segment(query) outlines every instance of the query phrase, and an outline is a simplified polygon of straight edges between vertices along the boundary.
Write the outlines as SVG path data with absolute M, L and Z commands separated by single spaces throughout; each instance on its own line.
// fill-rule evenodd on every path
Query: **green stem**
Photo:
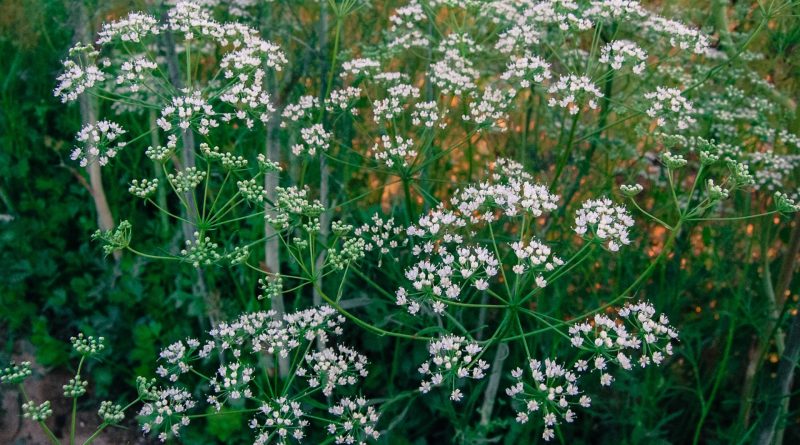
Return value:
M 687 221 L 734 221 L 743 220 L 762 217 L 778 213 L 777 209 L 772 211 L 766 212 L 758 214 L 738 217 L 711 218 L 688 218 Z
M 157 260 L 175 260 L 179 261 L 180 259 L 179 258 L 154 255 L 148 254 L 138 251 L 134 249 L 127 245 L 126 249 L 135 254 L 146 258 Z
M 104 422 L 104 423 L 100 425 L 96 431 L 84 441 L 83 445 L 88 445 L 92 443 L 99 435 L 109 424 Z
M 408 216 L 408 223 L 413 224 L 416 219 L 412 201 L 411 197 L 411 193 L 408 178 L 404 176 L 402 182 L 404 191 L 406 211 Z
M 162 214 L 166 216 L 167 215 L 183 222 L 190 223 L 189 221 L 168 211 L 151 199 L 147 197 L 146 202 L 148 202 L 159 210 Z
M 632 284 L 607 303 L 595 309 L 588 311 L 573 318 L 575 322 L 581 321 L 597 313 L 602 312 L 609 307 L 613 306 L 626 297 L 629 293 L 635 289 L 650 276 L 661 261 L 670 251 L 681 228 L 683 221 L 679 220 L 674 229 L 667 239 L 661 252 L 637 278 Z M 507 337 L 500 340 L 502 341 L 509 341 L 552 330 L 559 326 L 552 326 L 534 331 L 528 332 L 522 335 Z
M 45 423 L 44 421 L 39 421 L 38 423 L 47 436 L 51 443 L 55 445 L 61 445 L 59 440 L 55 436 L 53 433 Z M 26 392 L 22 383 L 18 383 L 18 388 L 24 399 L 27 404 L 33 401 L 28 397 L 27 392 Z
M 218 415 L 226 415 L 244 413 L 250 413 L 255 412 L 260 410 L 260 408 L 252 408 L 250 409 L 245 409 L 230 411 L 226 411 L 206 413 L 201 414 L 187 415 L 187 417 L 191 419 L 208 417 Z
M 75 445 L 76 420 L 77 414 L 77 397 L 73 396 L 72 399 L 71 423 L 70 430 L 70 437 L 69 441 L 70 445 Z M 82 366 L 85 360 L 86 355 L 82 355 L 77 368 L 76 377 L 79 377 L 81 372 Z
M 722 360 L 717 369 L 712 388 L 707 400 L 703 400 L 702 412 L 699 420 L 696 426 L 693 441 L 693 445 L 698 445 L 701 431 L 714 400 L 722 380 L 723 376 L 727 370 L 727 365 L 732 345 L 736 324 L 733 316 L 731 319 Z
M 191 91 L 192 85 L 192 81 L 191 77 L 192 73 L 191 68 L 191 45 L 189 41 L 187 41 L 186 46 L 186 65 L 187 89 Z
M 39 421 L 41 422 L 38 422 L 40 426 L 44 431 L 50 441 L 55 445 L 60 445 L 60 441 L 56 438 L 52 431 L 47 426 L 44 421 Z
M 525 334 L 525 330 L 523 328 L 520 318 L 518 314 L 515 314 L 515 319 L 521 335 L 520 341 L 523 343 L 527 358 L 531 360 L 531 355 Z
M 554 189 L 561 174 L 572 152 L 574 139 L 578 121 L 580 114 L 579 110 L 573 117 L 571 124 L 571 128 L 568 137 L 567 143 L 562 156 L 557 165 L 554 177 L 550 185 L 550 190 Z
M 363 328 L 381 336 L 390 336 L 414 340 L 429 341 L 433 339 L 431 337 L 394 332 L 385 330 L 372 325 L 362 320 L 346 310 L 328 296 L 315 284 L 315 287 L 323 299 L 341 314 Z
M 630 200 L 635 207 L 641 212 L 645 214 L 645 215 L 671 231 L 674 230 L 671 226 L 655 216 L 641 208 L 633 197 L 631 197 Z

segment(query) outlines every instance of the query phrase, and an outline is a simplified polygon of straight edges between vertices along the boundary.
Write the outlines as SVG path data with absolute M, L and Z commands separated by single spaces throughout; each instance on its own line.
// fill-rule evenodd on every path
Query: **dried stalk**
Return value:
M 104 191 L 101 168 L 98 162 L 91 162 L 85 167 L 89 177 L 90 190 L 97 215 L 97 223 L 100 230 L 108 231 L 114 228 L 114 220 Z M 90 28 L 90 23 L 87 10 L 83 1 L 73 2 L 71 8 L 74 31 L 74 40 L 81 43 L 91 41 L 90 36 L 92 32 Z M 97 108 L 96 99 L 84 93 L 79 99 L 81 120 L 82 126 L 93 125 L 97 122 L 96 110 Z M 120 260 L 122 252 L 116 250 L 113 254 L 116 261 Z

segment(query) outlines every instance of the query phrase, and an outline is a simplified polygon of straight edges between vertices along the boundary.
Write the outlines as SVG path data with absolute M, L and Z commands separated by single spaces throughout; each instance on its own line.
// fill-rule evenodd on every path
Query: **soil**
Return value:
M 19 352 L 11 357 L 15 362 L 30 361 L 33 366 L 33 375 L 24 382 L 25 390 L 29 397 L 38 403 L 49 400 L 54 414 L 45 422 L 61 443 L 65 444 L 69 443 L 70 422 L 72 405 L 71 400 L 64 397 L 62 386 L 72 377 L 64 370 L 46 370 L 35 362 L 31 344 L 18 343 L 15 349 Z M 38 424 L 22 417 L 22 408 L 23 398 L 18 390 L 4 385 L 0 390 L 0 445 L 51 445 L 51 442 Z M 122 425 L 107 428 L 91 442 L 96 445 L 146 444 L 150 442 L 143 437 L 133 416 L 134 411 L 129 411 Z M 75 444 L 83 444 L 94 433 L 101 422 L 95 410 L 81 410 L 77 412 Z

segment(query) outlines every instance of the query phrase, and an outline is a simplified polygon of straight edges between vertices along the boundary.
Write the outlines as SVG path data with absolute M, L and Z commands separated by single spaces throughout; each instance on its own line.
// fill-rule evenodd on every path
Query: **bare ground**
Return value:
M 29 397 L 38 403 L 50 400 L 54 414 L 45 422 L 62 444 L 69 443 L 69 437 L 72 402 L 64 398 L 62 386 L 72 377 L 64 370 L 47 371 L 35 362 L 32 345 L 18 342 L 16 349 L 17 353 L 12 358 L 15 362 L 30 361 L 33 365 L 33 375 L 24 382 L 25 390 Z M 38 424 L 22 417 L 22 408 L 23 398 L 18 390 L 6 386 L 0 389 L 0 445 L 44 445 L 52 444 Z M 122 426 L 107 428 L 93 440 L 92 444 L 101 445 L 144 444 L 148 443 L 139 431 L 132 411 L 128 411 Z M 95 409 L 78 411 L 76 418 L 76 432 L 75 443 L 82 444 L 95 432 L 101 421 Z

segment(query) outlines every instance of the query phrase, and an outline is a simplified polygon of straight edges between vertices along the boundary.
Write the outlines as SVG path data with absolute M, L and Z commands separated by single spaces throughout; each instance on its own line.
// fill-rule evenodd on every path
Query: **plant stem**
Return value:
M 431 337 L 422 336 L 414 334 L 408 334 L 389 331 L 374 326 L 360 319 L 343 308 L 336 302 L 327 296 L 322 290 L 317 287 L 320 296 L 329 304 L 340 313 L 358 325 L 367 330 L 382 336 L 390 336 L 414 340 L 431 341 Z
M 402 181 L 404 191 L 405 203 L 408 221 L 409 225 L 414 223 L 416 220 L 414 209 L 411 197 L 411 192 L 408 178 L 405 176 L 403 176 Z
M 58 440 L 50 429 L 43 420 L 38 422 L 38 423 L 47 436 L 50 441 L 55 445 L 61 445 L 59 440 Z M 18 383 L 18 388 L 23 397 L 23 400 L 27 403 L 33 402 L 28 396 L 22 383 Z
M 104 423 L 100 425 L 96 431 L 84 441 L 83 445 L 88 445 L 92 443 L 102 431 L 106 430 L 105 429 L 109 424 L 104 422 Z
M 573 143 L 578 121 L 580 114 L 579 110 L 573 117 L 571 124 L 571 128 L 568 137 L 567 143 L 561 158 L 558 162 L 553 180 L 551 181 L 550 190 L 554 190 L 558 180 L 571 155 L 573 147 Z
M 509 349 L 507 343 L 500 343 L 497 347 L 491 368 L 492 369 L 484 394 L 484 400 L 480 410 L 481 419 L 480 424 L 484 426 L 488 425 L 491 419 L 494 406 L 502 375 L 503 365 L 509 354 Z
M 75 440 L 77 409 L 77 397 L 73 396 L 72 405 L 70 428 L 70 436 L 69 441 L 70 445 L 75 445 Z M 76 376 L 80 377 L 81 369 L 86 357 L 86 355 L 82 355 L 77 368 Z
M 588 150 L 580 165 L 578 174 L 565 195 L 564 202 L 559 213 L 563 215 L 574 196 L 579 188 L 581 179 L 588 174 L 594 154 L 599 144 L 600 137 L 604 128 L 606 128 L 610 109 L 611 97 L 613 93 L 613 86 L 614 76 L 608 76 L 604 83 L 604 95 L 601 101 L 596 133 L 597 137 L 592 139 Z
M 728 334 L 726 338 L 726 342 L 722 360 L 718 366 L 712 388 L 708 398 L 703 400 L 701 416 L 696 426 L 693 441 L 693 445 L 699 444 L 701 430 L 709 413 L 721 383 L 723 376 L 727 370 L 727 366 L 730 355 L 736 325 L 736 321 L 735 317 L 731 317 L 729 324 Z M 703 397 L 701 393 L 699 397 Z

